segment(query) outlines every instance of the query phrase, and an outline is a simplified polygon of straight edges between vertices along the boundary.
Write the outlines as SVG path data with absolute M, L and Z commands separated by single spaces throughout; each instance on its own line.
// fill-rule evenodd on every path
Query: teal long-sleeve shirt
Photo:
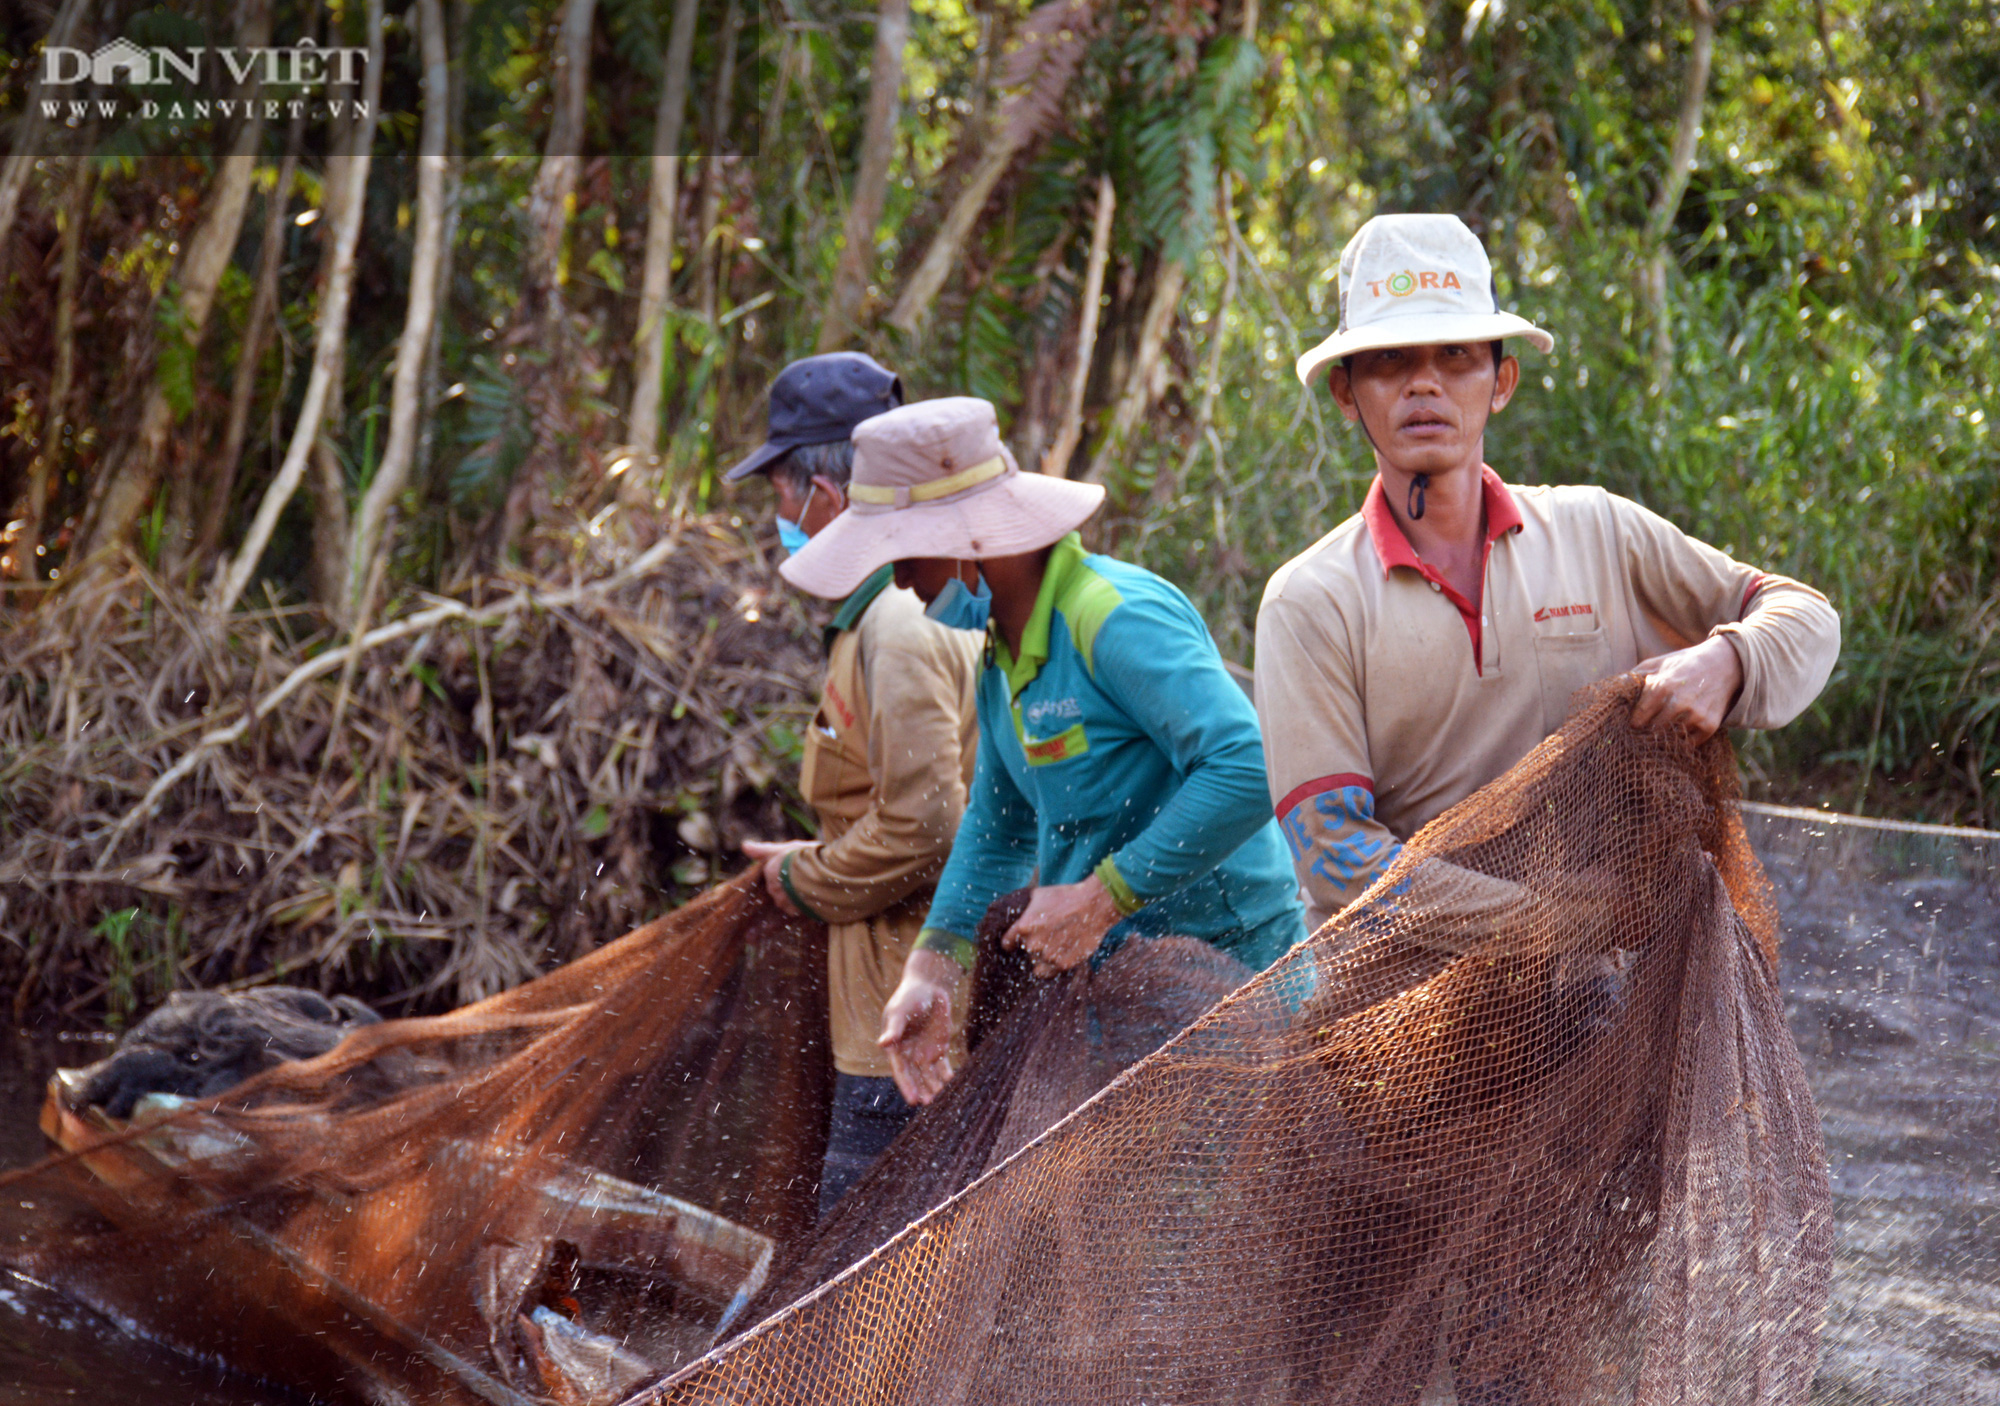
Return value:
M 1288 855 L 1270 812 L 1261 740 L 1254 709 L 1226 670 L 1199 613 L 1177 588 L 1142 568 L 1084 552 L 1075 533 L 1055 545 L 1016 660 L 996 636 L 978 687 L 979 746 L 971 797 L 926 922 L 925 945 L 960 956 L 992 899 L 1030 882 L 1067 885 L 1096 872 L 1128 915 L 1109 931 L 1100 957 L 1129 935 L 1179 934 L 1209 940 L 1254 968 L 1266 967 L 1303 934 L 1303 915 Z

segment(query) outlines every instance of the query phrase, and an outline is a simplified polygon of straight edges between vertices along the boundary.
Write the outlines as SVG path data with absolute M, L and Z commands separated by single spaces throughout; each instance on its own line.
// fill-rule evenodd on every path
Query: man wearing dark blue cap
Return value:
M 744 853 L 762 863 L 766 886 L 779 907 L 826 921 L 829 933 L 829 1014 L 837 1084 L 819 1200 L 823 1216 L 886 1148 L 914 1112 L 896 1089 L 886 1052 L 877 1044 L 884 1006 L 898 983 L 964 811 L 976 747 L 974 699 L 982 636 L 928 620 L 921 600 L 892 584 L 893 568 L 883 567 L 840 603 L 825 633 L 829 666 L 816 717 L 808 731 L 798 789 L 818 815 L 820 839 L 808 842 L 744 842 Z M 780 539 L 788 553 L 799 549 L 847 508 L 855 425 L 902 403 L 899 379 L 865 354 L 845 352 L 810 357 L 787 366 L 771 387 L 768 441 L 725 476 L 732 482 L 763 472 L 775 489 Z M 957 1063 L 963 1060 L 962 1013 L 952 1041 Z

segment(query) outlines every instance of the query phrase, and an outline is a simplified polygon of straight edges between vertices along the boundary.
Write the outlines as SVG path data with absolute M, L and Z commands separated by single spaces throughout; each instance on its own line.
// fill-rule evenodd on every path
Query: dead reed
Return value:
M 735 866 L 734 844 L 745 835 L 800 833 L 794 768 L 819 662 L 807 615 L 736 520 L 620 508 L 533 541 L 532 569 L 466 580 L 446 594 L 394 600 L 351 648 L 303 608 L 272 605 L 211 626 L 187 596 L 165 588 L 138 566 L 87 600 L 65 599 L 0 624 L 0 990 L 12 990 L 14 1018 L 101 1010 L 114 1024 L 175 987 L 287 981 L 362 994 L 393 1008 L 418 1009 L 474 1001 L 619 935 Z

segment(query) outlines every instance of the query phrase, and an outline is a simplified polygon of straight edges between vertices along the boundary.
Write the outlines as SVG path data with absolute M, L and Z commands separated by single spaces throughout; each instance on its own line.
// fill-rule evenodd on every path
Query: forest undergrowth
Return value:
M 221 627 L 138 565 L 58 610 L 0 618 L 0 798 L 0 988 L 12 993 L 12 1019 L 99 1011 L 119 1025 L 178 987 L 229 988 L 280 980 L 347 991 L 394 1010 L 437 1009 L 473 1001 L 596 948 L 736 869 L 739 839 L 799 834 L 806 819 L 792 786 L 819 656 L 803 614 L 740 519 L 617 507 L 565 532 L 541 531 L 526 569 L 476 577 L 395 603 L 353 650 L 296 605 L 239 611 Z

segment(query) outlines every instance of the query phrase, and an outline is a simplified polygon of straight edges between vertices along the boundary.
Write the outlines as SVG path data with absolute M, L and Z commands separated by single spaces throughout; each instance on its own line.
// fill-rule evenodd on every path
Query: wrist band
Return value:
M 794 850 L 785 854 L 779 866 L 779 875 L 782 888 L 800 912 L 817 921 L 826 922 L 801 896 L 793 884 L 792 875 L 792 863 L 799 851 Z
M 1110 895 L 1120 916 L 1129 916 L 1143 906 L 1145 901 L 1136 895 L 1117 868 L 1112 856 L 1108 856 L 1092 871 Z
M 978 948 L 974 942 L 959 935 L 942 929 L 926 928 L 921 931 L 915 946 L 948 958 L 966 971 L 972 970 Z

